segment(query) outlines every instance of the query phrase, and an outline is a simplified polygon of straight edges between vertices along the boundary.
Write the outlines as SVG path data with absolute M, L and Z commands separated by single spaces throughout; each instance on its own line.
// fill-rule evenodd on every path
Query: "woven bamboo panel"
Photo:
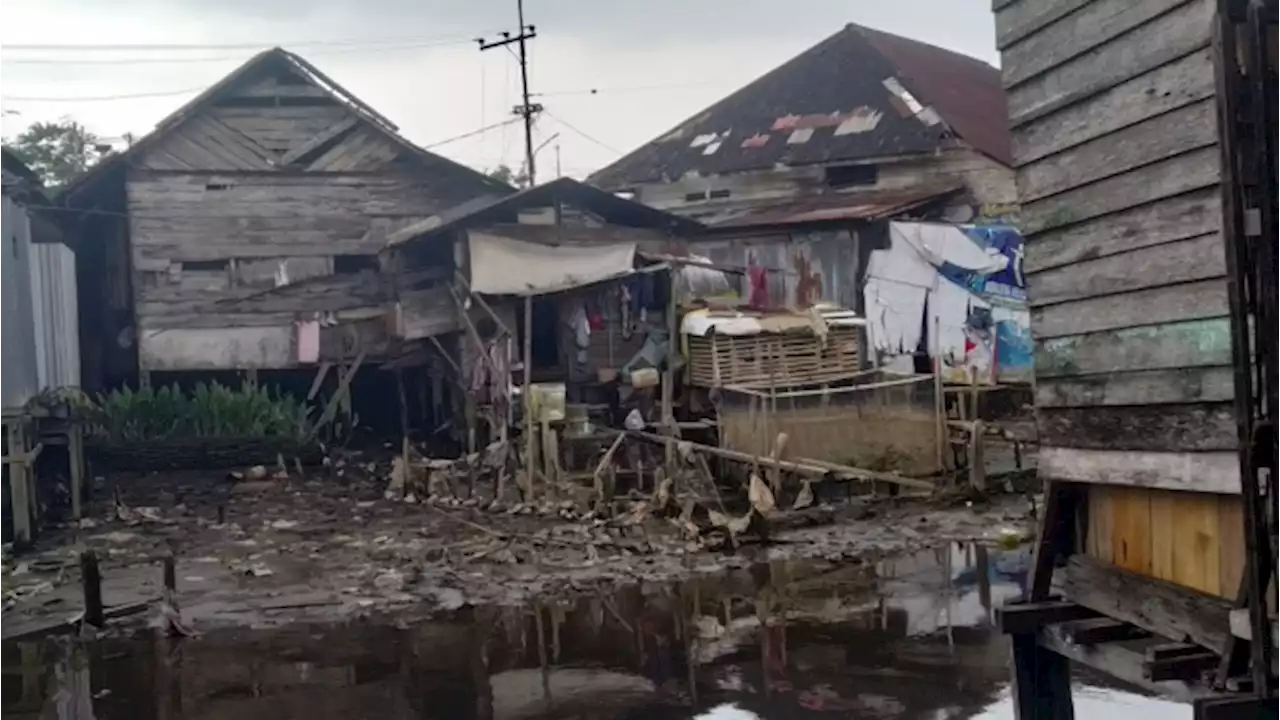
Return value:
M 860 329 L 856 328 L 832 328 L 824 341 L 810 332 L 765 333 L 749 336 L 713 335 L 702 337 L 692 336 L 688 338 L 690 382 L 695 386 L 714 387 L 733 385 L 746 386 L 770 384 L 789 385 L 828 382 L 853 376 L 860 370 L 858 349 Z

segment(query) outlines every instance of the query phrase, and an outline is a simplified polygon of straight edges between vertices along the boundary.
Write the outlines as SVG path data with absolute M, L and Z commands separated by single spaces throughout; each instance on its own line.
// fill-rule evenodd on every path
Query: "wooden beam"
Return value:
M 1016 717 L 1020 720 L 1074 720 L 1074 710 L 1071 693 L 1070 668 L 1066 658 L 1040 645 L 1035 634 L 1019 634 L 1012 638 L 1013 667 L 1013 691 Z
M 1079 664 L 1179 702 L 1187 702 L 1199 697 L 1211 695 L 1212 691 L 1206 686 L 1176 680 L 1164 681 L 1153 681 L 1143 675 L 1145 656 L 1140 646 L 1145 642 L 1141 640 L 1084 645 L 1072 642 L 1061 631 L 1064 626 L 1050 626 L 1037 637 L 1039 645 Z
M 337 411 L 347 394 L 351 382 L 364 361 L 366 354 L 362 348 L 352 364 L 340 378 L 338 386 L 326 405 L 322 413 L 306 439 L 307 442 L 315 438 L 319 431 L 332 421 Z
M 525 477 L 524 490 L 525 494 L 523 499 L 527 502 L 533 501 L 533 482 L 535 442 L 533 402 L 531 393 L 532 345 L 532 300 L 532 295 L 525 295 L 524 300 L 524 330 L 522 360 L 522 378 L 524 414 L 525 453 L 524 462 Z
M 1063 623 L 1057 628 L 1064 638 L 1071 642 L 1081 645 L 1091 645 L 1150 637 L 1150 633 L 1131 624 L 1105 617 L 1094 617 L 1094 618 Z
M 1072 602 L 1051 600 L 1047 601 L 1019 602 L 1009 603 L 995 609 L 995 619 L 996 625 L 1002 633 L 1009 634 L 1035 633 L 1045 626 L 1067 622 L 1084 620 L 1099 617 L 1097 612 Z
M 1135 487 L 1143 487 L 1225 494 L 1239 494 L 1241 485 L 1238 458 L 1235 452 L 1153 452 L 1088 449 L 1042 445 L 1038 455 L 1038 466 L 1041 477 L 1056 481 Z
M 1216 653 L 1198 649 L 1196 652 L 1158 659 L 1147 659 L 1143 666 L 1144 675 L 1149 679 L 1155 682 L 1173 680 L 1195 681 L 1208 671 L 1216 669 L 1220 658 Z
M 1277 717 L 1276 699 L 1265 699 L 1257 696 L 1250 695 L 1239 697 L 1214 697 L 1197 700 L 1193 704 L 1194 720 L 1273 720 Z
M 304 144 L 290 150 L 283 155 L 277 163 L 278 166 L 288 166 L 303 160 L 310 154 L 320 149 L 327 144 L 354 128 L 360 120 L 356 117 L 352 116 L 332 126 L 326 130 L 314 136 Z
M 510 337 L 514 337 L 514 334 L 487 302 L 480 294 L 473 291 L 469 283 L 461 272 L 455 272 L 455 278 L 468 293 L 490 317 L 501 331 Z
M 1041 601 L 1047 599 L 1050 591 L 1054 567 L 1058 556 L 1069 551 L 1071 534 L 1076 509 L 1080 502 L 1080 493 L 1072 489 L 1070 484 L 1052 480 L 1046 482 L 1045 503 L 1038 527 L 1036 544 L 1033 550 L 1031 574 L 1027 591 L 1029 601 Z
M 1060 573 L 1062 592 L 1065 598 L 1095 610 L 1102 614 L 1131 623 L 1171 640 L 1193 643 L 1218 652 L 1225 648 L 1230 637 L 1229 614 L 1232 605 L 1229 601 L 1168 582 L 1126 571 L 1082 555 L 1073 555 Z

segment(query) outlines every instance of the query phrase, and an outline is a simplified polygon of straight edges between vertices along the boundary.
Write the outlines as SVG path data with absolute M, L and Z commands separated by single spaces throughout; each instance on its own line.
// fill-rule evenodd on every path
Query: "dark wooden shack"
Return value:
M 355 276 L 377 270 L 377 256 L 391 232 L 479 196 L 502 196 L 515 190 L 470 169 L 416 147 L 399 135 L 394 125 L 298 55 L 276 48 L 259 54 L 161 122 L 154 131 L 125 151 L 106 160 L 68 187 L 61 200 L 70 209 L 67 227 L 81 257 L 79 282 L 85 385 L 97 387 L 160 371 L 290 368 L 300 365 L 299 323 L 323 311 L 326 328 L 379 316 L 382 309 L 326 305 L 321 296 L 368 294 L 368 282 Z M 333 281 L 309 284 L 297 291 L 257 300 L 267 291 L 333 275 Z

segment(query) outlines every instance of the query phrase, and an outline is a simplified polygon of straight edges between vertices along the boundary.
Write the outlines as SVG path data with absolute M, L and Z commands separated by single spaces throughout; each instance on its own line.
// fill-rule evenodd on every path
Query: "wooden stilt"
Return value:
M 1073 720 L 1074 712 L 1071 692 L 1069 663 L 1066 658 L 1039 645 L 1036 634 L 1020 634 L 1012 636 L 1015 716 L 1019 720 Z
M 668 344 L 665 369 L 662 376 L 662 403 L 661 407 L 662 435 L 675 435 L 675 421 L 673 408 L 675 381 L 674 371 L 678 356 L 678 318 L 677 285 L 675 281 L 675 271 L 673 267 L 668 274 L 668 301 L 666 309 L 666 321 L 668 337 Z M 676 453 L 675 445 L 668 444 L 665 450 L 665 462 L 669 476 L 674 477 Z
M 68 448 L 70 471 L 72 518 L 78 521 L 82 516 L 82 505 L 84 489 L 84 477 L 85 473 L 83 433 L 85 428 L 81 423 L 72 421 L 68 427 Z
M 522 357 L 525 447 L 525 459 L 524 466 L 525 485 L 523 489 L 526 501 L 533 500 L 533 483 L 535 444 L 535 426 L 533 401 L 531 389 L 532 343 L 532 295 L 526 295 L 524 301 L 524 332 Z
M 104 611 L 101 586 L 101 576 L 96 552 L 90 549 L 83 552 L 80 559 L 81 565 L 84 605 L 84 620 L 87 624 L 98 627 L 102 627 L 104 623 Z
M 13 510 L 13 543 L 15 548 L 23 548 L 31 544 L 32 532 L 31 496 L 36 494 L 31 492 L 27 462 L 27 436 L 24 418 L 10 418 L 5 424 L 8 445 L 5 451 L 9 461 L 9 494 L 10 506 Z

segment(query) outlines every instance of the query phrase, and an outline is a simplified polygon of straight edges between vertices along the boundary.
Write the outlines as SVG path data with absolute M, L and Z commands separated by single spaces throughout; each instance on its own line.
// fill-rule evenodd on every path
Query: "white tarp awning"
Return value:
M 480 232 L 470 231 L 469 236 L 471 289 L 478 293 L 523 295 L 552 293 L 632 273 L 634 267 L 636 247 L 635 242 L 623 242 L 594 245 L 568 245 L 552 246 L 521 241 Z

